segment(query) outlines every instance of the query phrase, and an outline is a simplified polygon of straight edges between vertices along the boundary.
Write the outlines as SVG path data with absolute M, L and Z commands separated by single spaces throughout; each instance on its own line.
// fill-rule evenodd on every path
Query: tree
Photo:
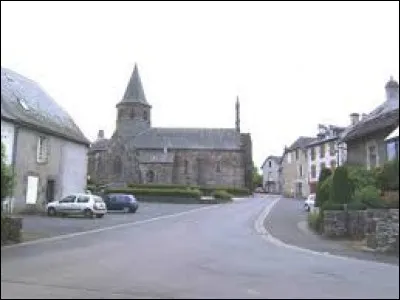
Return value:
M 316 194 L 316 205 L 317 207 L 321 207 L 323 203 L 329 200 L 329 194 L 330 186 L 327 184 L 324 185 L 324 182 L 332 176 L 332 172 L 331 169 L 325 168 L 323 168 L 320 173 L 317 185 Z M 324 188 L 321 187 L 325 186 L 324 187 Z
M 352 195 L 352 186 L 348 174 L 347 168 L 342 166 L 337 167 L 333 175 L 332 181 L 332 185 L 330 191 L 330 202 L 335 203 L 343 204 L 347 204 L 351 201 Z
M 6 159 L 5 146 L 2 142 L 1 144 L 1 201 L 3 202 L 7 196 L 11 196 L 13 191 L 14 179 L 10 166 L 7 164 Z
M 262 185 L 262 175 L 258 172 L 258 168 L 253 164 L 253 189 L 257 187 L 263 186 Z

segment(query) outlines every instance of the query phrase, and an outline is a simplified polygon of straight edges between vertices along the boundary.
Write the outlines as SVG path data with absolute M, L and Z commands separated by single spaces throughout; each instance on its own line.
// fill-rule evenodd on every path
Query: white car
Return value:
M 95 195 L 89 194 L 79 194 L 71 194 L 60 200 L 48 203 L 46 208 L 49 216 L 62 215 L 81 214 L 87 217 L 91 218 L 95 216 L 99 218 L 103 217 L 107 212 L 106 205 L 101 197 Z
M 316 194 L 310 194 L 305 201 L 304 205 L 304 209 L 307 211 L 309 211 L 315 206 L 315 202 Z

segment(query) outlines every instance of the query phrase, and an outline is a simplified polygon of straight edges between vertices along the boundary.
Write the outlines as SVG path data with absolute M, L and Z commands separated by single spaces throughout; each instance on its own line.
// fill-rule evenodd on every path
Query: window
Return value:
M 298 168 L 298 176 L 301 177 L 303 176 L 303 170 L 302 165 L 299 165 Z
M 317 166 L 313 165 L 311 167 L 311 178 L 315 179 L 316 177 L 316 167 Z
M 399 156 L 399 145 L 398 141 L 392 141 L 388 143 L 387 144 L 387 159 L 389 160 L 393 160 L 398 158 Z
M 75 200 L 76 196 L 72 195 L 70 195 L 66 197 L 59 201 L 61 203 L 73 203 Z
M 377 159 L 376 146 L 373 145 L 368 147 L 368 154 L 369 162 L 368 167 L 371 168 L 376 167 L 377 165 Z
M 130 110 L 130 117 L 132 120 L 135 116 L 135 112 L 133 108 Z
M 39 136 L 37 146 L 37 162 L 39 163 L 43 163 L 47 161 L 48 151 L 48 140 L 47 138 L 43 136 Z
M 268 163 L 269 168 L 273 167 L 272 166 L 272 162 L 270 160 Z
M 148 119 L 148 115 L 147 111 L 144 111 L 143 114 L 143 118 L 146 122 Z
M 320 158 L 326 157 L 325 156 L 325 144 L 321 144 L 323 145 L 320 145 Z
M 287 162 L 290 163 L 291 163 L 291 152 L 287 153 Z
M 154 182 L 154 178 L 155 176 L 154 171 L 150 170 L 148 172 L 147 170 L 146 176 L 147 182 L 150 183 Z
M 216 172 L 220 173 L 221 171 L 221 162 L 218 161 L 216 165 Z
M 330 142 L 329 147 L 330 154 L 331 156 L 335 155 L 335 142 Z
M 186 159 L 184 162 L 184 174 L 187 174 L 188 172 L 188 162 Z
M 321 170 L 326 168 L 326 164 L 325 163 L 321 163 L 320 166 L 320 171 L 323 171 Z
M 336 168 L 336 161 L 335 160 L 331 160 L 330 165 L 332 170 Z
M 311 161 L 314 161 L 316 157 L 315 156 L 315 147 L 312 147 L 310 151 L 311 152 L 310 156 L 311 154 Z
M 299 149 L 296 149 L 295 152 L 295 157 L 297 161 L 299 158 Z
M 90 196 L 79 196 L 77 202 L 80 203 L 88 203 L 90 198 L 88 197 Z

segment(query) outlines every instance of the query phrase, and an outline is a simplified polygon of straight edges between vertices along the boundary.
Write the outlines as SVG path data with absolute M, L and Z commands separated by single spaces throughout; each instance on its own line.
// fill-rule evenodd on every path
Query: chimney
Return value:
M 399 86 L 398 82 L 394 80 L 392 76 L 391 76 L 389 81 L 387 82 L 385 86 L 386 94 L 387 101 L 399 101 Z
M 104 139 L 104 130 L 99 130 L 98 135 L 98 139 Z
M 366 113 L 362 113 L 361 118 L 361 120 L 364 120 L 367 116 L 367 114 Z
M 351 125 L 354 125 L 358 123 L 359 121 L 359 117 L 361 116 L 357 113 L 352 113 L 351 115 L 350 113 Z

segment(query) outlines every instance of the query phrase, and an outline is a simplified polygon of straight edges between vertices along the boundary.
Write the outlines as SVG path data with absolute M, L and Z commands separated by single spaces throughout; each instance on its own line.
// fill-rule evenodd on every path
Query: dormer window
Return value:
M 18 99 L 18 103 L 26 110 L 29 110 L 29 106 L 27 104 L 24 99 L 20 98 L 16 98 Z

